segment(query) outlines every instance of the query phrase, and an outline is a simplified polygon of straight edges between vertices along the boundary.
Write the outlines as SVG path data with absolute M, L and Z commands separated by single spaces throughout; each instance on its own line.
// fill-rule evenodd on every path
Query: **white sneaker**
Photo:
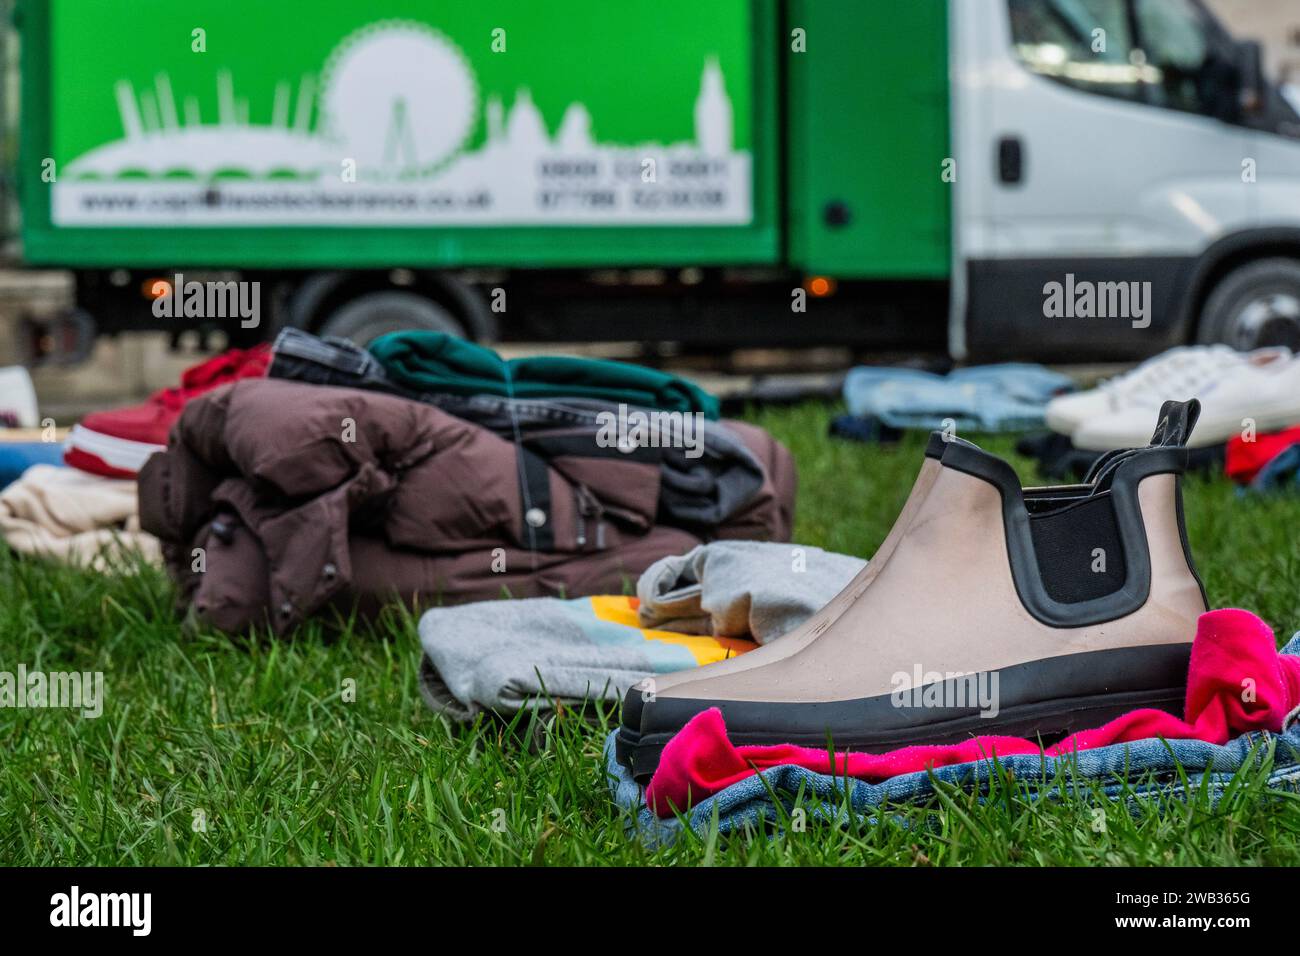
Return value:
M 1222 377 L 1226 371 L 1245 361 L 1245 355 L 1225 345 L 1175 347 L 1149 359 L 1128 372 L 1108 380 L 1092 390 L 1060 396 L 1049 401 L 1045 410 L 1046 425 L 1056 432 L 1070 437 L 1084 424 L 1129 409 L 1139 410 L 1141 419 L 1148 424 L 1157 419 L 1163 402 L 1170 397 L 1198 397 L 1201 390 Z M 1108 445 L 1104 450 L 1127 446 Z
M 39 427 L 37 399 L 29 372 L 23 365 L 0 368 L 0 427 L 29 428 Z
M 1201 401 L 1201 412 L 1194 435 L 1187 447 L 1204 447 L 1223 443 L 1252 425 L 1258 434 L 1274 431 L 1300 424 L 1300 360 L 1285 348 L 1267 348 L 1241 354 L 1242 361 L 1223 371 L 1217 380 L 1189 393 L 1170 391 L 1165 397 L 1180 400 L 1196 397 Z M 1073 444 L 1082 450 L 1093 451 L 1146 446 L 1150 438 L 1150 418 L 1130 407 L 1081 424 L 1072 435 Z

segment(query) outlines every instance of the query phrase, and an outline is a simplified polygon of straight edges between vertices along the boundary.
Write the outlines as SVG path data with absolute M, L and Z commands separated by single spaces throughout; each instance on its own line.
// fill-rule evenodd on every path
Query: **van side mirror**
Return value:
M 1249 40 L 1238 43 L 1238 67 L 1239 71 L 1238 104 L 1243 115 L 1256 115 L 1264 111 L 1267 100 L 1267 82 L 1264 69 L 1262 45 L 1258 41 Z

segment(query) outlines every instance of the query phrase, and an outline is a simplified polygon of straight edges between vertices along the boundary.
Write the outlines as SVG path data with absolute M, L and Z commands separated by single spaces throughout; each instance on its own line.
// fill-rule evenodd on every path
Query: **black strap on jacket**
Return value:
M 551 512 L 551 500 L 548 465 L 544 459 L 524 446 L 518 444 L 517 451 L 520 461 L 519 473 L 521 484 L 521 496 L 523 515 L 522 540 L 528 542 L 529 550 L 554 551 L 553 516 Z

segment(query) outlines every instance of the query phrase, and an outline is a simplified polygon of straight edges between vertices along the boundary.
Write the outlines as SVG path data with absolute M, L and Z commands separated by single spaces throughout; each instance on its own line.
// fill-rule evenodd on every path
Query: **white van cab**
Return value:
M 1024 352 L 1026 330 L 1032 328 L 1038 351 L 1056 353 L 1103 339 L 1115 355 L 1144 355 L 1184 340 L 1223 341 L 1244 350 L 1268 343 L 1300 347 L 1300 116 L 1279 85 L 1265 78 L 1260 45 L 1236 40 L 1199 0 L 950 0 L 952 133 L 963 168 L 954 199 L 954 290 L 948 343 L 954 355 Z

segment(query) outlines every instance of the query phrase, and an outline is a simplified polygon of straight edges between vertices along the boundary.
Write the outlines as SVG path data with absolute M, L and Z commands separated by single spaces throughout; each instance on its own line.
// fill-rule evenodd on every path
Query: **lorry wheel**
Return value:
M 1244 351 L 1266 346 L 1286 346 L 1300 351 L 1300 259 L 1274 258 L 1259 261 L 1237 268 L 1220 281 L 1207 300 L 1201 314 L 1198 339 L 1202 344 L 1223 343 Z
M 319 335 L 346 338 L 363 347 L 379 336 L 390 332 L 408 330 L 438 331 L 465 338 L 465 327 L 454 315 L 432 300 L 415 293 L 403 291 L 378 291 L 365 294 L 343 305 L 325 320 L 319 328 Z

